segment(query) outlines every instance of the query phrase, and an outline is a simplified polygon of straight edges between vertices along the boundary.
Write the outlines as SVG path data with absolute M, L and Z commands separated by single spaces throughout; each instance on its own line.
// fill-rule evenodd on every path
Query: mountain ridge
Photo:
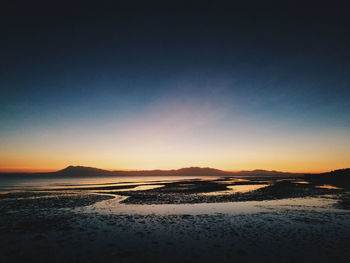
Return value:
M 81 166 L 73 166 L 71 165 L 67 167 L 54 173 L 58 175 L 68 175 L 85 176 L 94 175 L 129 176 L 226 176 L 255 175 L 259 176 L 268 175 L 293 175 L 298 173 L 293 173 L 277 171 L 273 170 L 272 171 L 257 169 L 250 171 L 225 171 L 218 169 L 207 167 L 188 167 L 176 169 L 163 170 L 159 169 L 149 170 L 133 170 L 129 171 L 119 170 L 106 170 L 93 167 Z
M 160 170 L 162 169 L 146 170 L 109 170 L 86 166 L 75 165 L 70 165 L 58 171 L 51 172 L 23 173 L 20 172 L 16 173 L 0 173 L 0 175 L 30 175 L 65 176 L 76 176 L 80 177 L 99 176 L 282 176 L 305 175 L 311 176 L 316 175 L 324 176 L 331 175 L 350 175 L 350 168 L 340 169 L 322 173 L 296 173 L 271 170 L 256 169 L 254 170 L 228 171 L 207 167 L 188 167 L 176 169 Z

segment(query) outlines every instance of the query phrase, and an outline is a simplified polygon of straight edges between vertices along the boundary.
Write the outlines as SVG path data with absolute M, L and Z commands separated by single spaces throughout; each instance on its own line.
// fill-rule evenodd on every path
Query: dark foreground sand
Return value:
M 117 196 L 124 195 L 124 206 L 135 204 L 144 206 L 142 214 L 129 213 L 119 214 L 117 208 L 108 212 L 108 206 L 113 204 L 115 196 L 106 194 L 93 194 L 99 189 L 50 191 L 18 192 L 0 195 L 0 262 L 215 262 L 350 262 L 350 212 L 347 205 L 349 194 L 348 189 L 334 189 L 318 188 L 311 184 L 298 184 L 269 179 L 273 184 L 252 192 L 232 194 L 221 194 L 205 195 L 213 191 L 223 190 L 220 181 L 209 181 L 173 182 L 155 189 L 140 191 L 120 191 Z M 210 211 L 206 213 L 147 213 L 147 206 L 151 212 L 154 204 L 194 203 L 209 202 L 218 203 L 229 202 L 259 201 L 264 206 L 264 200 L 292 198 L 300 198 L 300 205 L 270 206 L 262 212 L 239 213 L 214 213 Z M 311 196 L 331 201 L 320 207 L 317 202 L 314 207 L 302 202 Z M 104 210 L 94 209 L 104 203 Z M 253 182 L 263 183 L 260 179 Z

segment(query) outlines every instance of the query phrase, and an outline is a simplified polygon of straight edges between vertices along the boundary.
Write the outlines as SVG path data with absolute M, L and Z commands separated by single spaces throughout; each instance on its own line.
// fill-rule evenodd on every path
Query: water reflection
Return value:
M 22 178 L 0 177 L 0 192 L 15 190 L 36 190 L 49 189 L 53 190 L 55 189 L 84 188 L 100 187 L 117 186 L 129 186 L 134 185 L 136 186 L 146 184 L 154 184 L 171 183 L 171 182 L 183 180 L 183 181 L 197 179 L 201 178 L 198 176 L 169 176 L 165 178 L 158 176 L 148 176 L 150 177 L 142 176 L 127 177 L 119 176 L 114 176 L 112 177 L 105 177 L 83 178 L 67 178 L 57 177 L 27 178 Z M 217 179 L 217 177 L 208 177 L 203 180 L 210 180 Z
M 201 195 L 213 196 L 218 195 L 228 195 L 236 193 L 243 193 L 253 191 L 269 186 L 269 184 L 252 184 L 248 185 L 231 185 L 226 187 L 230 190 L 217 191 L 205 193 L 201 193 Z
M 265 212 L 273 210 L 290 209 L 304 210 L 321 211 L 344 211 L 339 209 L 331 208 L 337 201 L 333 198 L 296 198 L 276 200 L 260 201 L 229 202 L 219 203 L 207 203 L 185 204 L 166 204 L 144 205 L 125 204 L 119 203 L 128 197 L 125 197 L 115 195 L 115 199 L 108 200 L 99 202 L 87 207 L 76 208 L 75 211 L 80 212 L 91 212 L 104 214 L 108 214 L 112 213 L 117 214 L 150 214 L 169 215 L 176 214 L 180 215 L 185 214 L 193 215 L 206 214 L 216 214 L 220 213 L 225 214 L 241 214 Z
M 229 183 L 244 182 L 249 182 L 250 180 L 238 178 L 231 178 L 227 179 L 222 179 L 215 181 L 218 183 L 228 184 Z
M 310 184 L 310 182 L 304 181 L 293 181 L 293 183 L 302 184 Z
M 318 186 L 314 186 L 317 188 L 326 189 L 332 189 L 337 190 L 344 189 L 342 188 L 326 184 L 323 185 Z
M 116 192 L 133 191 L 142 191 L 155 189 L 160 188 L 165 186 L 166 185 L 161 185 L 155 184 L 157 185 L 148 184 L 146 185 L 140 185 L 133 188 L 127 188 L 112 190 L 98 190 L 98 192 L 107 192 L 112 193 Z M 95 190 L 90 191 L 93 192 L 95 192 Z

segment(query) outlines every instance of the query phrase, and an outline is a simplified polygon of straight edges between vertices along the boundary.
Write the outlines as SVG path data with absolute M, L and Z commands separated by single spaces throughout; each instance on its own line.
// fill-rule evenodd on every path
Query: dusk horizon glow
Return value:
M 350 166 L 350 90 L 349 86 L 350 66 L 348 59 L 350 42 L 347 24 L 347 13 L 337 9 L 338 15 L 328 19 L 329 8 L 301 8 L 295 4 L 283 10 L 266 7 L 251 8 L 239 3 L 228 12 L 225 8 L 193 5 L 153 9 L 147 6 L 137 9 L 127 6 L 117 9 L 95 8 L 74 5 L 68 10 L 59 4 L 43 5 L 44 12 L 29 4 L 21 9 L 9 7 L 1 17 L 3 33 L 0 84 L 0 171 L 41 171 L 58 170 L 70 165 L 83 165 L 112 170 L 174 169 L 192 166 L 209 167 L 231 171 L 261 169 L 294 172 L 324 172 Z
M 207 1 L 203 0 L 149 1 L 102 0 L 96 1 L 24 1 L 13 0 L 0 2 L 0 261 L 9 263 L 28 262 L 74 262 L 231 263 L 329 262 L 348 263 L 350 252 L 350 2 L 343 0 L 316 2 L 288 0 L 280 1 Z

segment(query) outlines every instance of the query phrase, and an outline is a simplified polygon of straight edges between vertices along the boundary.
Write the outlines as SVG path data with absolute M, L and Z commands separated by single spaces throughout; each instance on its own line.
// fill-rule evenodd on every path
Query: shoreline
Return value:
M 51 189 L 0 194 L 0 259 L 5 262 L 93 262 L 110 261 L 135 263 L 144 262 L 212 262 L 218 260 L 222 262 L 303 262 L 314 263 L 335 261 L 345 263 L 350 256 L 350 210 L 346 205 L 349 195 L 349 190 L 345 185 L 343 189 L 316 188 L 318 185 L 311 182 L 279 181 L 280 178 L 262 181 L 260 177 L 253 180 L 238 180 L 238 178 L 218 178 L 214 180 L 184 180 L 168 182 L 141 182 L 131 185 L 113 185 L 114 189 L 101 190 L 105 185 L 96 186 L 89 190 L 84 189 L 72 190 L 73 186 L 58 190 Z M 259 184 L 264 187 L 252 191 L 242 192 L 226 192 L 232 189 L 248 189 Z M 188 202 L 199 195 L 201 202 Z M 274 195 L 275 199 L 268 199 Z

